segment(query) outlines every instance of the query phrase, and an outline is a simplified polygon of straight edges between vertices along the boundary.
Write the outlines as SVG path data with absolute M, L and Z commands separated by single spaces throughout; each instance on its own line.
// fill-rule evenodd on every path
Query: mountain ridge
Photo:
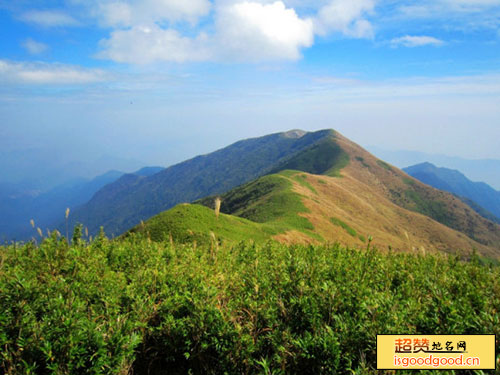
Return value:
M 476 182 L 469 180 L 461 171 L 436 166 L 431 163 L 427 162 L 404 168 L 403 170 L 420 181 L 425 183 L 438 189 L 447 191 L 461 197 L 471 200 L 488 212 L 496 216 L 496 221 L 500 220 L 500 192 L 483 182 Z

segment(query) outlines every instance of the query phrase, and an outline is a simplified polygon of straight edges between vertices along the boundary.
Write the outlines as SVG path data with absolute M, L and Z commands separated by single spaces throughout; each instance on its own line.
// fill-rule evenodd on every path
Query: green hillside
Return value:
M 269 239 L 276 231 L 272 227 L 251 221 L 246 219 L 231 215 L 221 214 L 216 218 L 214 210 L 198 204 L 180 204 L 171 209 L 157 215 L 127 232 L 126 236 L 133 234 L 144 234 L 153 241 L 168 241 L 172 240 L 179 243 L 191 243 L 196 241 L 199 244 L 211 244 L 214 240 L 226 242 L 237 242 L 250 239 L 259 242 L 263 242 Z
M 235 189 L 222 196 L 221 214 L 217 219 L 214 210 L 215 197 L 208 197 L 191 204 L 181 204 L 169 210 L 165 211 L 134 227 L 128 234 L 137 233 L 145 233 L 153 241 L 164 241 L 172 239 L 179 242 L 188 243 L 195 241 L 199 243 L 210 243 L 214 240 L 234 242 L 251 239 L 257 242 L 262 242 L 268 240 L 274 235 L 291 230 L 296 230 L 304 233 L 314 239 L 321 240 L 320 236 L 314 232 L 314 228 L 308 220 L 298 214 L 308 211 L 301 201 L 301 196 L 292 191 L 293 185 L 287 176 L 293 176 L 298 171 L 285 171 L 278 174 L 265 176 Z
M 477 256 L 462 261 L 456 256 L 417 255 L 409 253 L 381 253 L 371 248 L 359 250 L 338 246 L 287 246 L 273 242 L 262 245 L 243 243 L 219 248 L 150 241 L 137 235 L 126 239 L 110 241 L 101 235 L 89 244 L 75 237 L 72 246 L 55 234 L 39 244 L 0 246 L 0 374 L 134 374 L 141 375 L 180 374 L 313 374 L 365 375 L 394 374 L 376 370 L 376 335 L 381 333 L 394 334 L 500 334 L 500 267 L 484 264 Z M 438 371 L 440 375 L 461 374 L 465 372 Z M 398 374 L 415 374 L 411 371 L 398 371 Z M 495 349 L 500 353 L 498 340 Z

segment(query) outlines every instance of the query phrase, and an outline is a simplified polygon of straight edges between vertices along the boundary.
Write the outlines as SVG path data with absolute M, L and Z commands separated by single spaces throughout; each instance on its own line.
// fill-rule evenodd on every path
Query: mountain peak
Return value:
M 281 134 L 286 138 L 292 138 L 296 139 L 300 138 L 306 134 L 307 134 L 307 132 L 299 129 L 292 129 L 294 130 L 290 130 L 283 133 Z

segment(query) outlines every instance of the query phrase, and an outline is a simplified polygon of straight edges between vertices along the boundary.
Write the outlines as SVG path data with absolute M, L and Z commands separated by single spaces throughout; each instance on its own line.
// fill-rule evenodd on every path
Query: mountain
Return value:
M 131 232 L 144 232 L 154 240 L 168 240 L 209 242 L 216 238 L 222 241 L 236 241 L 252 238 L 258 241 L 273 239 L 286 243 L 337 241 L 353 246 L 365 246 L 372 236 L 374 245 L 380 248 L 400 250 L 439 251 L 454 253 L 469 253 L 473 248 L 485 256 L 500 257 L 500 226 L 482 217 L 454 195 L 428 186 L 374 156 L 339 134 L 330 132 L 313 144 L 293 155 L 270 170 L 271 174 L 260 177 L 220 195 L 222 201 L 220 218 L 216 219 L 213 209 L 215 196 L 206 197 L 191 204 L 178 205 L 134 227 Z
M 9 188 L 7 184 L 0 192 L 0 226 L 0 239 L 4 240 L 23 239 L 31 238 L 36 230 L 29 225 L 32 218 L 37 226 L 43 229 L 52 228 L 64 218 L 65 209 L 69 207 L 71 211 L 76 207 L 90 200 L 95 193 L 106 185 L 115 181 L 125 174 L 123 172 L 112 170 L 90 180 L 79 178 L 73 179 L 52 189 L 47 192 L 33 195 L 21 194 L 14 188 Z M 134 173 L 139 176 L 147 176 L 162 171 L 162 167 L 145 167 Z
M 298 129 L 283 133 L 278 133 L 256 138 L 243 140 L 207 155 L 202 155 L 170 167 L 160 172 L 150 176 L 124 175 L 114 183 L 106 186 L 95 194 L 91 200 L 70 215 L 70 224 L 82 223 L 87 226 L 91 233 L 96 233 L 102 225 L 108 235 L 118 235 L 129 229 L 141 221 L 183 202 L 190 202 L 208 195 L 223 193 L 237 186 L 255 179 L 274 170 L 280 169 L 302 151 L 312 152 L 311 157 L 318 153 L 326 152 L 325 157 L 331 158 L 337 156 L 328 154 L 337 152 L 340 159 L 343 153 L 335 144 L 330 143 L 326 146 L 321 146 L 323 141 L 336 136 L 334 130 L 325 130 L 307 133 Z M 321 170 L 325 168 L 319 157 L 308 161 L 316 163 L 315 170 Z M 324 151 L 318 147 L 325 147 Z
M 439 168 L 430 163 L 426 162 L 402 169 L 410 175 L 422 182 L 441 190 L 450 192 L 460 197 L 465 198 L 475 203 L 473 208 L 481 214 L 486 217 L 494 215 L 496 221 L 500 222 L 500 192 L 483 182 L 474 182 L 469 179 L 459 171 L 446 168 Z
M 104 155 L 97 158 L 83 161 L 72 160 L 67 157 L 54 157 L 54 151 L 50 149 L 32 148 L 20 150 L 0 150 L 0 184 L 14 186 L 19 195 L 25 192 L 31 195 L 41 194 L 71 181 L 88 181 L 95 177 L 103 174 L 110 170 L 121 170 L 127 172 L 132 172 L 142 167 L 145 163 L 130 159 L 125 159 Z
M 477 181 L 484 181 L 495 189 L 500 190 L 500 160 L 496 159 L 467 159 L 438 154 L 432 154 L 415 151 L 391 151 L 368 145 L 367 149 L 378 157 L 400 168 L 402 168 L 425 162 L 429 162 L 447 168 L 459 170 L 471 179 Z

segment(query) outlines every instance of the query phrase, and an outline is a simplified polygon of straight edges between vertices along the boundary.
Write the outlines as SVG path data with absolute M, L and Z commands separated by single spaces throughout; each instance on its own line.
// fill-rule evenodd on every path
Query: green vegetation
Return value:
M 308 189 L 315 194 L 318 194 L 316 190 L 307 180 L 307 175 L 300 173 L 300 171 L 290 170 L 283 170 L 278 173 L 279 175 L 287 177 L 298 183 L 302 186 Z M 327 183 L 324 180 L 323 183 Z
M 298 172 L 286 170 L 277 174 L 265 176 L 247 184 L 234 189 L 227 193 L 222 195 L 221 212 L 237 216 L 258 223 L 264 223 L 276 233 L 282 233 L 293 229 L 304 233 L 313 238 L 321 241 L 323 239 L 319 235 L 313 232 L 314 228 L 312 224 L 305 218 L 298 214 L 308 212 L 308 210 L 302 202 L 301 196 L 292 191 L 292 182 L 287 178 L 295 176 Z M 213 203 L 213 198 L 209 197 L 196 202 L 206 206 L 211 207 Z
M 272 173 L 275 173 L 285 169 L 302 171 L 314 174 L 323 174 L 336 177 L 340 177 L 340 170 L 349 164 L 349 155 L 336 143 L 334 138 L 330 137 L 322 140 L 291 158 L 273 170 Z
M 307 175 L 302 174 L 298 174 L 293 177 L 294 181 L 298 182 L 300 185 L 308 189 L 315 194 L 318 194 L 316 190 L 307 180 Z
M 414 184 L 415 186 L 415 181 L 407 177 L 402 177 L 403 182 L 407 185 L 413 186 Z
M 415 190 L 406 190 L 404 193 L 407 198 L 412 202 L 414 206 L 412 207 L 415 211 L 428 216 L 439 222 L 452 228 L 454 227 L 455 219 L 448 210 L 445 203 L 437 200 L 426 199 L 419 191 Z
M 343 228 L 347 233 L 354 237 L 356 237 L 357 233 L 356 230 L 355 230 L 347 224 L 339 219 L 334 217 L 330 218 L 330 220 L 332 223 Z
M 333 224 L 343 228 L 345 231 L 353 237 L 355 237 L 359 238 L 362 242 L 366 242 L 366 238 L 362 235 L 357 233 L 357 231 L 351 227 L 346 223 L 339 219 L 334 217 L 333 217 L 329 219 Z
M 133 228 L 127 235 L 134 233 L 145 233 L 152 241 L 169 241 L 171 237 L 175 242 L 186 243 L 191 243 L 195 241 L 199 244 L 210 244 L 214 238 L 211 233 L 215 234 L 219 241 L 238 242 L 244 240 L 253 240 L 257 242 L 263 242 L 269 239 L 273 235 L 277 233 L 272 227 L 235 216 L 222 214 L 217 219 L 213 210 L 204 206 L 195 204 L 181 204 L 169 210 L 159 214 L 144 223 Z
M 377 159 L 377 164 L 381 166 L 382 167 L 387 170 L 392 171 L 392 167 L 387 163 L 379 159 Z
M 167 369 L 172 374 L 384 374 L 376 370 L 376 334 L 420 333 L 425 334 L 475 333 L 500 335 L 500 267 L 482 265 L 476 256 L 469 262 L 460 261 L 457 257 L 384 254 L 373 249 L 363 250 L 348 249 L 338 246 L 286 246 L 271 242 L 260 246 L 245 242 L 235 246 L 196 246 L 152 241 L 135 234 L 121 240 L 110 241 L 101 235 L 89 245 L 76 238 L 72 245 L 54 235 L 37 246 L 31 244 L 0 247 L 0 372 L 6 374 L 161 374 Z
M 354 158 L 361 163 L 364 167 L 369 168 L 369 166 L 365 161 L 363 157 L 357 156 Z

